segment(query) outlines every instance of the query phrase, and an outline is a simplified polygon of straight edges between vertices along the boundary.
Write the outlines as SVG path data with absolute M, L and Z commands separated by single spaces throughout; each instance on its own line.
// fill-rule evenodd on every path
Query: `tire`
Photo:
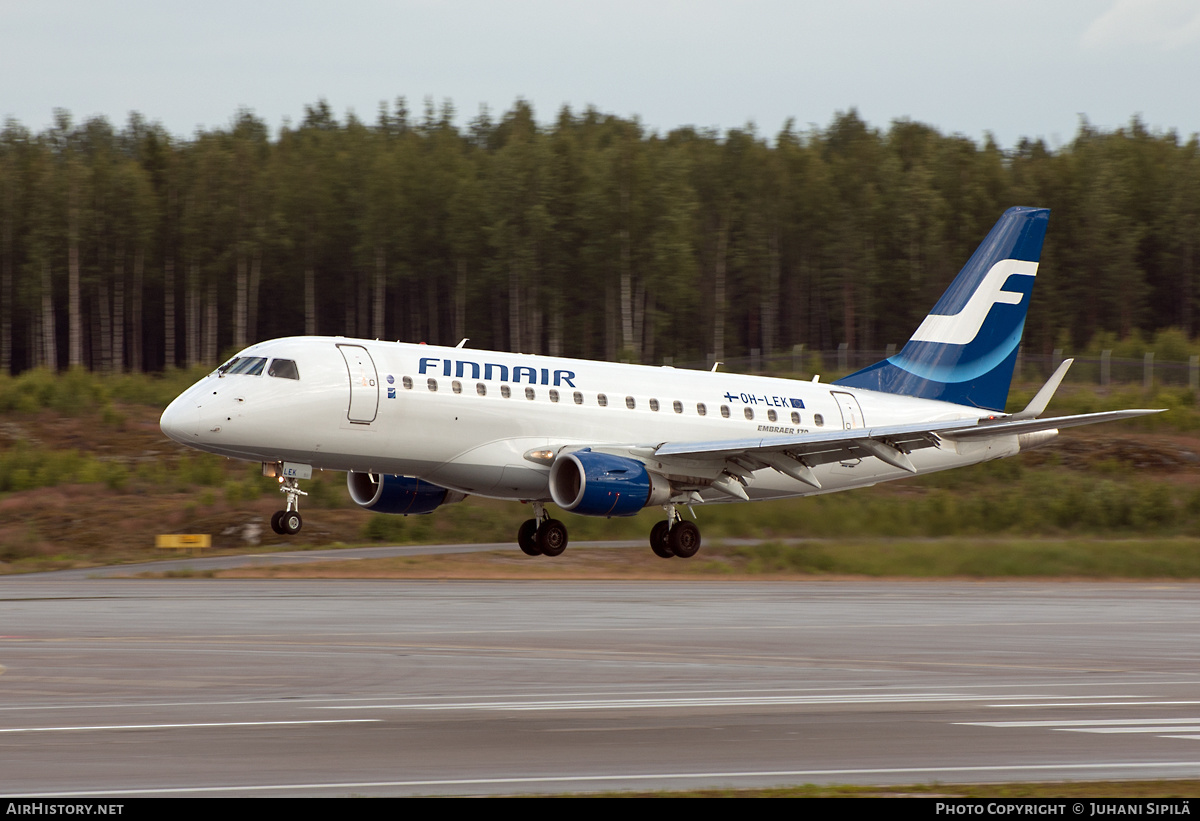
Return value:
M 537 531 L 536 537 L 537 545 L 543 555 L 551 557 L 561 555 L 567 547 L 568 539 L 567 529 L 561 521 L 551 519 L 543 522 Z
M 701 541 L 699 528 L 691 522 L 678 522 L 671 529 L 669 536 L 669 545 L 674 554 L 681 558 L 692 558 L 699 549 Z
M 536 533 L 538 529 L 536 519 L 529 519 L 524 522 L 518 530 L 517 541 L 520 548 L 525 555 L 534 556 L 541 555 L 541 551 L 537 544 Z
M 651 531 L 649 539 L 650 545 L 655 555 L 661 558 L 671 558 L 676 555 L 671 548 L 669 541 L 670 525 L 669 521 L 664 520 L 655 524 Z
M 271 518 L 271 529 L 277 534 L 282 535 L 286 535 L 286 531 L 282 528 L 281 520 L 285 512 L 286 511 L 276 511 Z
M 281 513 L 280 522 L 281 527 L 287 535 L 294 535 L 300 531 L 302 527 L 302 518 L 298 511 L 285 511 Z

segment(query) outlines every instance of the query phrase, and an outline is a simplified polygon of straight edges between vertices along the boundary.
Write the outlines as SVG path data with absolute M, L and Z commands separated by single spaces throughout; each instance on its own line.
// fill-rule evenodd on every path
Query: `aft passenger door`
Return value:
M 346 364 L 349 378 L 350 390 L 349 405 L 347 415 L 350 422 L 358 424 L 369 424 L 375 420 L 379 403 L 379 389 L 377 372 L 373 360 L 368 351 L 361 345 L 337 344 Z

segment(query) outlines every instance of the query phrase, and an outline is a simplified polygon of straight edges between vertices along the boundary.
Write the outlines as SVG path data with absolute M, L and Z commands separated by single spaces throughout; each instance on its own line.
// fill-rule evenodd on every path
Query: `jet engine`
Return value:
M 634 515 L 645 506 L 667 504 L 671 495 L 669 483 L 664 477 L 648 472 L 643 464 L 637 460 L 585 450 L 560 455 L 551 468 L 549 483 L 552 499 L 560 508 L 582 515 L 611 517 Z
M 441 505 L 462 501 L 466 495 L 412 477 L 391 475 L 349 472 L 347 476 L 347 486 L 352 500 L 361 507 L 381 513 L 409 515 L 429 513 Z

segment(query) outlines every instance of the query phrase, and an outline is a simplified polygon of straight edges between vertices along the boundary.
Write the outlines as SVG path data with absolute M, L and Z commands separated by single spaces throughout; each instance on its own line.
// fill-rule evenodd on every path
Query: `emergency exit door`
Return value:
M 844 430 L 865 428 L 865 420 L 860 406 L 856 397 L 846 392 L 832 391 L 831 395 L 838 403 L 842 415 Z

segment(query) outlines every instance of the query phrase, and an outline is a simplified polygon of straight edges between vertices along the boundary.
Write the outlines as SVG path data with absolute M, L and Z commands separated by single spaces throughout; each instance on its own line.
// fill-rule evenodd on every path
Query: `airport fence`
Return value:
M 1183 387 L 1200 392 L 1200 356 L 1190 356 L 1187 362 L 1158 360 L 1153 352 L 1147 352 L 1140 358 L 1120 358 L 1105 350 L 1098 355 L 1086 354 L 1073 355 L 1074 363 L 1064 380 L 1068 383 L 1094 385 L 1103 387 L 1140 385 L 1147 390 L 1157 386 Z M 796 344 L 790 351 L 767 354 L 753 348 L 748 356 L 723 358 L 719 367 L 721 371 L 810 379 L 815 375 L 828 382 L 896 354 L 895 345 L 882 350 L 850 350 L 845 344 L 834 350 L 819 350 Z M 1068 355 L 1057 349 L 1050 355 L 1019 353 L 1013 381 L 1045 381 Z M 712 370 L 716 360 L 711 354 L 706 361 L 675 362 L 669 357 L 660 364 L 682 368 Z

